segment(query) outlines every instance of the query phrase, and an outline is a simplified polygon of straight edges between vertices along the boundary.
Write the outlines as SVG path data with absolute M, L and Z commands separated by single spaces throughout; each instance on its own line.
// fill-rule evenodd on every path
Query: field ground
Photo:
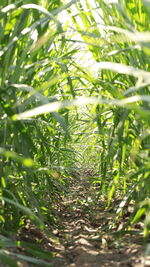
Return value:
M 89 181 L 84 178 L 71 184 L 68 192 L 64 198 L 61 197 L 56 205 L 56 215 L 59 219 L 58 227 L 54 229 L 49 226 L 54 236 L 50 238 L 32 225 L 29 220 L 26 220 L 26 225 L 20 232 L 17 238 L 19 240 L 37 244 L 39 242 L 42 249 L 55 255 L 54 259 L 51 259 L 48 266 L 76 267 L 80 266 L 87 267 L 110 266 L 119 266 L 123 267 L 127 266 L 138 267 L 150 266 L 150 259 L 144 256 L 146 249 L 142 236 L 132 234 L 132 231 L 140 231 L 143 225 L 138 224 L 130 231 L 131 233 L 125 233 L 121 230 L 122 228 L 128 220 L 132 212 L 132 205 L 127 207 L 127 211 L 118 222 L 118 224 L 113 223 L 115 216 L 116 218 L 115 207 L 115 200 L 110 209 L 104 209 L 104 200 L 102 200 L 98 194 L 99 191 L 97 187 L 92 185 Z M 24 261 L 20 261 L 20 266 L 26 267 L 33 265 L 27 263 Z M 112 231 L 107 229 L 112 227 Z M 119 200 L 116 199 L 117 204 Z M 22 250 L 21 253 L 25 253 Z

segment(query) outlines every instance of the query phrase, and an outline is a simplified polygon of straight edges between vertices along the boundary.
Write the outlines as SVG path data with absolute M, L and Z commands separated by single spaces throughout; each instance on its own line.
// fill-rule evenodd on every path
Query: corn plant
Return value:
M 3 249 L 13 245 L 9 239 L 11 233 L 17 233 L 23 224 L 23 217 L 27 216 L 39 228 L 45 231 L 45 220 L 53 225 L 57 223 L 53 210 L 53 203 L 57 202 L 58 194 L 64 195 L 73 169 L 93 167 L 96 171 L 98 181 L 100 185 L 99 193 L 107 197 L 107 208 L 111 205 L 112 198 L 119 195 L 123 199 L 117 209 L 118 214 L 122 213 L 126 203 L 134 200 L 135 210 L 130 223 L 135 224 L 144 213 L 146 216 L 144 234 L 147 238 L 149 231 L 149 193 L 150 157 L 149 150 L 150 98 L 149 94 L 150 76 L 149 18 L 150 10 L 149 0 L 137 1 L 133 0 L 123 1 L 91 1 L 87 0 L 79 1 L 21 1 L 5 1 L 0 4 L 1 9 L 0 14 L 0 102 L 1 106 L 0 111 L 0 152 L 1 156 L 0 163 L 1 182 L 0 197 L 0 213 L 2 249 L 0 253 L 1 260 L 13 266 L 14 260 L 7 256 Z M 27 261 L 39 264 L 47 264 L 37 260 L 35 256 L 33 259 L 26 258 Z M 47 260 L 47 253 L 42 256 Z

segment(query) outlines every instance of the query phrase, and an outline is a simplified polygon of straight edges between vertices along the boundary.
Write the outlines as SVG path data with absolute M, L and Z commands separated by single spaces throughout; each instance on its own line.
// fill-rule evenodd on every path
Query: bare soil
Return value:
M 60 209 L 59 214 L 63 226 L 63 230 L 57 229 L 54 232 L 59 238 L 63 248 L 59 251 L 58 255 L 60 259 L 53 262 L 53 266 L 72 267 L 77 267 L 81 266 L 85 267 L 116 266 L 124 267 L 129 266 L 136 267 L 150 266 L 150 260 L 148 257 L 144 257 L 146 246 L 143 241 L 143 237 L 139 235 L 124 233 L 121 230 L 129 218 L 132 207 L 127 207 L 127 212 L 118 222 L 118 224 L 115 223 L 116 219 L 115 207 L 106 210 L 104 204 L 105 201 L 97 194 L 99 190 L 88 182 L 85 178 L 78 183 L 73 184 L 71 191 L 65 198 L 63 204 Z M 136 228 L 141 228 L 141 225 L 137 225 Z M 115 206 L 115 200 L 112 206 Z
M 98 193 L 100 189 L 90 184 L 87 179 L 83 179 L 72 183 L 70 190 L 57 206 L 57 216 L 61 219 L 57 227 L 51 229 L 56 240 L 47 236 L 41 231 L 35 228 L 28 219 L 24 228 L 20 232 L 18 236 L 18 240 L 35 243 L 39 240 L 43 240 L 40 244 L 41 248 L 46 251 L 55 254 L 55 257 L 50 260 L 49 266 L 60 267 L 86 267 L 113 266 L 128 267 L 126 266 L 139 267 L 150 266 L 150 258 L 144 256 L 147 249 L 148 244 L 144 244 L 143 237 L 140 233 L 142 229 L 142 225 L 138 224 L 130 231 L 124 231 L 123 228 L 132 214 L 132 205 L 127 208 L 125 214 L 116 221 L 116 210 L 115 206 L 119 200 L 114 201 L 109 209 L 106 209 L 104 204 L 106 200 L 102 199 Z M 20 267 L 36 266 L 20 260 L 19 265 Z

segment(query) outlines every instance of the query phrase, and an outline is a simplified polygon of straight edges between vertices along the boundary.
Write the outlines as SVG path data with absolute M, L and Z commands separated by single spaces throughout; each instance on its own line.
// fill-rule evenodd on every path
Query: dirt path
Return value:
M 112 235 L 108 235 L 108 228 L 113 228 L 113 220 L 116 215 L 114 211 L 104 211 L 103 201 L 97 199 L 96 194 L 97 190 L 86 181 L 83 180 L 73 185 L 71 190 L 65 198 L 63 204 L 60 206 L 59 215 L 61 219 L 62 228 L 53 230 L 53 233 L 59 238 L 61 246 L 57 254 L 59 260 L 53 261 L 52 266 L 59 267 L 80 267 L 78 266 L 87 267 L 110 266 L 122 266 L 120 267 L 130 266 L 137 267 L 150 266 L 150 260 L 143 257 L 145 249 L 143 242 L 143 238 L 135 235 L 125 235 L 117 238 Z M 115 225 L 113 231 L 115 232 Z
M 53 232 L 53 238 L 51 238 L 31 224 L 30 220 L 27 220 L 25 226 L 20 232 L 18 236 L 18 240 L 27 242 L 30 244 L 39 244 L 40 248 L 45 251 L 56 256 L 53 260 L 48 258 L 48 266 L 53 267 L 107 267 L 115 266 L 126 267 L 139 267 L 150 266 L 150 258 L 144 256 L 144 254 L 148 245 L 144 245 L 143 237 L 130 231 L 131 232 L 124 232 L 121 230 L 123 226 L 128 220 L 132 213 L 132 209 L 126 213 L 125 215 L 116 222 L 116 206 L 118 199 L 114 202 L 109 210 L 105 209 L 104 204 L 106 200 L 102 199 L 98 195 L 99 190 L 90 183 L 89 184 L 88 179 L 83 179 L 72 183 L 65 197 L 60 199 L 56 205 L 56 215 L 59 219 L 58 223 L 54 224 L 58 227 L 54 229 L 54 226 L 50 226 L 50 232 Z M 20 259 L 19 266 L 24 267 L 36 266 L 21 260 Z M 24 250 L 17 248 L 17 251 L 11 251 L 30 256 L 28 250 Z M 139 232 L 141 225 L 136 225 L 133 230 Z

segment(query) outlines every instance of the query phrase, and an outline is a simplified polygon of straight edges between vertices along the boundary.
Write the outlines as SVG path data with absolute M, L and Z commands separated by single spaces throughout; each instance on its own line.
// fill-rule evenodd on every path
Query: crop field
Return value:
M 86 266 L 90 267 L 105 266 L 129 266 L 125 259 L 130 259 L 130 266 L 150 266 L 146 261 L 149 254 L 150 208 L 150 24 L 150 0 L 73 0 L 69 1 L 61 0 L 2 0 L 0 4 L 0 258 L 1 266 L 73 266 Z M 132 244 L 141 257 L 138 264 L 133 256 L 132 249 Z M 120 250 L 123 258 L 118 257 Z M 116 255 L 116 259 L 112 258 L 112 254 Z M 89 247 L 88 251 L 82 247 Z

